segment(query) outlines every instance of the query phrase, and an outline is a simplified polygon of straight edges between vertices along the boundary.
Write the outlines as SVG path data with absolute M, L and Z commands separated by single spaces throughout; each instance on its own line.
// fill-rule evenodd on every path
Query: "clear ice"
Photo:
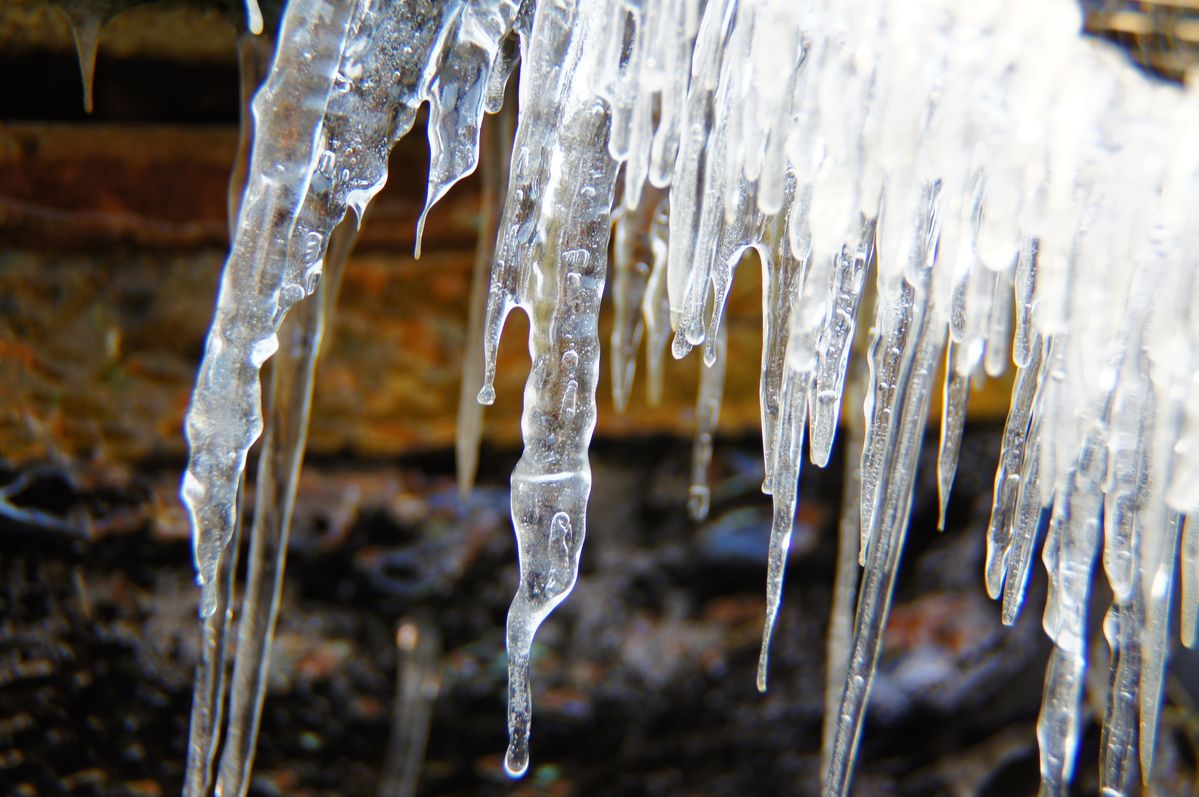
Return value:
M 477 267 L 458 442 L 462 485 L 469 485 L 476 466 L 482 412 L 464 399 L 493 402 L 496 352 L 507 315 L 515 308 L 530 316 L 530 374 L 524 391 L 523 454 L 512 476 L 511 504 L 521 579 L 508 616 L 510 744 L 504 766 L 514 777 L 528 769 L 533 695 L 528 662 L 534 633 L 576 583 L 591 489 L 588 448 L 595 425 L 600 354 L 598 323 L 611 242 L 615 322 L 611 340 L 613 405 L 628 406 L 641 345 L 645 346 L 647 389 L 652 404 L 661 398 L 665 351 L 702 350 L 690 510 L 697 518 L 708 510 L 708 470 L 728 354 L 725 306 L 738 265 L 756 256 L 763 272 L 761 399 L 765 492 L 772 496 L 772 522 L 759 685 L 764 690 L 806 442 L 810 458 L 828 463 L 839 422 L 850 428 L 823 744 L 824 794 L 847 795 L 891 598 L 905 542 L 929 407 L 935 389 L 943 398 L 938 456 L 939 526 L 946 526 L 971 387 L 1016 366 L 980 574 L 1004 624 L 1014 621 L 1038 550 L 1050 580 L 1042 624 L 1053 645 L 1037 732 L 1044 794 L 1065 792 L 1072 777 L 1088 666 L 1088 611 L 1095 578 L 1107 578 L 1113 598 L 1102 627 L 1111 651 L 1099 773 L 1105 794 L 1134 793 L 1151 775 L 1175 593 L 1181 596 L 1181 641 L 1194 646 L 1199 621 L 1199 102 L 1192 90 L 1146 79 L 1115 50 L 1080 36 L 1080 6 L 1074 0 L 292 0 L 285 8 L 273 62 L 245 120 L 243 171 L 234 171 L 234 238 L 186 426 L 192 454 L 181 492 L 191 514 L 205 650 L 198 670 L 190 747 L 188 794 L 208 794 L 225 708 L 224 650 L 228 644 L 240 514 L 239 493 L 250 445 L 267 429 L 251 540 L 248 584 L 217 786 L 221 793 L 245 793 L 323 320 L 331 309 L 326 270 L 335 277 L 352 209 L 359 221 L 386 179 L 386 154 L 428 102 L 429 182 L 417 239 L 434 204 L 479 164 L 484 114 L 499 112 L 519 61 L 515 133 L 484 133 L 485 217 Z M 257 82 L 263 46 L 245 37 L 241 46 L 246 96 Z M 98 17 L 76 22 L 86 83 Z M 283 345 L 264 419 L 259 369 Z M 302 314 L 284 322 L 293 307 L 319 289 Z M 250 30 L 262 25 L 248 0 Z

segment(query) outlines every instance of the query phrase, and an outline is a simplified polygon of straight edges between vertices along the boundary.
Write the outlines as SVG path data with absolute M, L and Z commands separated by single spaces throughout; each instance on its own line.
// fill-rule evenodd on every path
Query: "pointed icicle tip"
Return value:
M 263 16 L 257 0 L 246 0 L 246 9 L 247 25 L 250 32 L 255 35 L 261 35 L 264 29 L 264 25 Z
M 83 106 L 86 113 L 91 114 L 94 108 L 94 77 L 100 31 L 103 25 L 104 19 L 99 11 L 79 9 L 68 15 L 68 20 L 76 47 L 81 72 L 83 99 Z

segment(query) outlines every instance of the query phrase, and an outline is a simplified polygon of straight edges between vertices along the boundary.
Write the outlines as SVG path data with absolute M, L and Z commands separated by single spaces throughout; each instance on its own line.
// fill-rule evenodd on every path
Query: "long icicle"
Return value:
M 604 36 L 625 33 L 620 28 L 627 18 L 600 4 L 538 5 L 520 79 L 520 116 L 504 218 L 500 230 L 485 323 L 486 368 L 480 401 L 494 400 L 495 352 L 506 315 L 516 306 L 523 307 L 531 318 L 529 343 L 532 366 L 525 390 L 522 431 L 525 447 L 511 478 L 511 507 L 518 548 L 520 583 L 508 614 L 507 643 L 509 662 L 508 724 L 510 741 L 504 764 L 510 776 L 521 776 L 528 767 L 532 706 L 529 673 L 532 639 L 541 623 L 574 587 L 585 532 L 591 473 L 587 453 L 595 422 L 595 396 L 599 365 L 598 312 L 606 275 L 610 218 L 618 166 L 608 151 L 612 119 L 608 104 L 591 92 L 600 83 L 595 71 L 604 63 Z M 560 146 L 576 156 L 563 162 L 553 161 L 550 154 Z
M 917 466 L 935 373 L 947 339 L 948 328 L 945 313 L 932 299 L 930 276 L 939 235 L 939 183 L 931 183 L 920 192 L 911 258 L 900 278 L 902 284 L 890 303 L 887 293 L 880 291 L 884 326 L 876 333 L 880 338 L 902 341 L 892 384 L 880 384 L 877 371 L 872 391 L 887 390 L 896 418 L 883 426 L 892 429 L 877 453 L 888 465 L 879 469 L 869 514 L 863 511 L 862 523 L 874 526 L 863 535 L 867 542 L 864 573 L 855 619 L 851 657 L 823 788 L 824 794 L 842 797 L 848 793 L 851 771 L 861 733 L 865 710 L 876 666 L 910 516 Z M 867 498 L 863 479 L 863 509 Z M 864 448 L 863 472 L 868 462 Z
M 864 420 L 857 412 L 850 412 L 845 420 L 844 448 L 847 453 L 843 470 L 841 514 L 838 524 L 837 555 L 826 652 L 824 713 L 821 742 L 821 772 L 826 771 L 829 765 L 839 717 L 838 710 L 849 666 L 855 602 L 858 585 L 858 570 L 860 483 L 860 459 L 851 453 L 862 449 Z M 846 404 L 851 407 L 861 406 L 866 375 L 864 364 L 851 360 L 844 388 Z
M 246 583 L 239 616 L 238 638 L 226 735 L 216 787 L 220 795 L 243 797 L 247 792 L 268 681 L 272 642 L 280 606 L 292 517 L 307 438 L 317 363 L 325 332 L 331 324 L 346 262 L 357 235 L 357 226 L 345 220 L 333 233 L 326 259 L 325 273 L 314 301 L 301 303 L 281 326 L 281 348 L 272 361 L 265 435 L 260 453 Z

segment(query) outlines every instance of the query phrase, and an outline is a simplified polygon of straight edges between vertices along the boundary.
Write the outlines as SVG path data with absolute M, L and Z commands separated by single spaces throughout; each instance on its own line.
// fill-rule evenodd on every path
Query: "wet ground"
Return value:
M 541 631 L 535 651 L 533 764 L 525 780 L 513 783 L 503 775 L 505 675 L 503 619 L 516 582 L 515 554 L 507 519 L 506 479 L 516 452 L 487 452 L 480 487 L 465 501 L 458 500 L 448 453 L 394 462 L 315 461 L 305 470 L 252 795 L 370 795 L 415 773 L 388 749 L 420 736 L 420 701 L 400 704 L 409 736 L 392 740 L 398 673 L 435 691 L 418 795 L 694 795 L 813 794 L 817 792 L 826 626 L 832 585 L 840 464 L 807 469 L 771 667 L 771 690 L 762 697 L 753 686 L 762 615 L 769 501 L 760 494 L 761 458 L 753 441 L 723 441 L 717 446 L 712 517 L 700 525 L 686 519 L 688 442 L 659 439 L 594 445 L 594 493 L 580 584 Z M 162 463 L 81 482 L 63 469 L 45 468 L 0 497 L 0 794 L 159 795 L 180 791 L 197 635 L 194 587 L 185 525 L 173 499 L 179 463 Z M 1020 795 L 1036 790 L 1035 724 L 1047 647 L 1039 628 L 1044 581 L 1038 565 L 1027 608 L 1014 628 L 1003 628 L 981 585 L 983 536 L 999 430 L 970 429 L 946 533 L 936 534 L 936 483 L 927 451 L 903 568 L 855 779 L 855 795 Z M 1165 771 L 1180 779 L 1193 769 L 1186 710 L 1169 709 L 1163 747 Z M 1094 792 L 1097 731 L 1090 726 L 1080 752 L 1078 793 Z M 1107 656 L 1098 635 L 1094 656 Z

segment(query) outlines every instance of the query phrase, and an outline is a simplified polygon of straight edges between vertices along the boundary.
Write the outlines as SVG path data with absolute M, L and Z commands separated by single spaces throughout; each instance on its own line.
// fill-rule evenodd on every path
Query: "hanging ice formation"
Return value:
M 1112 52 L 1079 37 L 1080 11 L 1075 1 L 830 0 L 292 0 L 284 12 L 274 64 L 253 105 L 254 143 L 249 174 L 186 429 L 192 453 L 182 493 L 192 517 L 205 635 L 190 747 L 188 794 L 206 794 L 223 721 L 225 649 L 244 462 L 263 425 L 259 369 L 276 352 L 285 315 L 317 287 L 333 232 L 349 207 L 360 217 L 384 181 L 387 152 L 429 102 L 430 207 L 477 164 L 482 113 L 499 111 L 508 75 L 520 59 L 519 115 L 482 318 L 479 401 L 494 401 L 495 354 L 506 315 L 517 307 L 529 314 L 532 365 L 524 396 L 524 451 L 511 480 L 521 580 L 508 617 L 510 747 L 504 764 L 516 776 L 528 767 L 531 712 L 528 653 L 537 627 L 573 588 L 585 532 L 600 346 L 596 326 L 614 220 L 613 403 L 627 406 L 640 342 L 646 341 L 650 400 L 660 396 L 663 353 L 704 349 L 690 510 L 701 517 L 725 360 L 724 308 L 737 263 L 753 248 L 764 272 L 761 402 L 766 491 L 774 501 L 759 687 L 765 689 L 770 638 L 779 605 L 805 438 L 814 464 L 826 465 L 842 407 L 853 340 L 868 338 L 861 416 L 850 406 L 854 484 L 843 527 L 830 675 L 824 793 L 846 795 L 905 537 L 931 394 L 943 394 L 938 480 L 943 514 L 957 463 L 971 382 L 1017 368 L 995 483 L 984 580 L 1009 625 L 1020 609 L 1041 527 L 1050 585 L 1043 625 L 1053 644 L 1038 729 L 1044 793 L 1062 793 L 1072 776 L 1088 641 L 1087 604 L 1098 560 L 1114 597 L 1103 628 L 1112 652 L 1100 767 L 1104 793 L 1130 793 L 1151 772 L 1177 560 L 1181 559 L 1182 642 L 1194 645 L 1199 604 L 1199 527 L 1187 520 L 1199 505 L 1199 341 L 1193 212 L 1199 205 L 1199 159 L 1192 141 L 1199 119 L 1195 93 L 1149 81 Z M 276 367 L 247 587 L 218 793 L 245 794 L 321 328 L 323 301 L 297 322 L 298 346 Z M 853 556 L 864 567 L 851 631 Z M 464 414 L 468 458 L 478 417 Z

